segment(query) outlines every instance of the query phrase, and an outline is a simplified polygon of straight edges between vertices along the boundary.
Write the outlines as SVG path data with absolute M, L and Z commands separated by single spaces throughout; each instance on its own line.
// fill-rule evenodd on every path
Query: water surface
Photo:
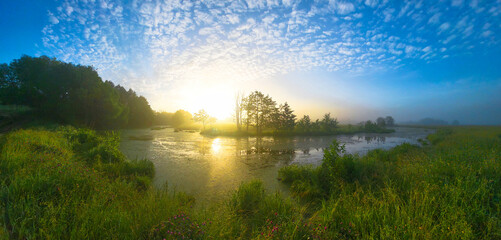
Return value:
M 416 128 L 396 128 L 396 133 L 384 134 L 367 133 L 351 135 L 308 137 L 285 137 L 275 138 L 271 137 L 257 138 L 203 137 L 198 133 L 176 132 L 171 128 L 159 130 L 141 129 L 135 130 L 126 130 L 122 132 L 121 150 L 129 159 L 146 158 L 154 162 L 156 173 L 154 181 L 156 186 L 161 186 L 167 182 L 170 188 L 188 193 L 196 197 L 197 201 L 206 201 L 221 200 L 232 190 L 236 189 L 241 182 L 257 178 L 262 179 L 268 192 L 279 190 L 287 194 L 287 188 L 277 180 L 278 170 L 283 166 L 291 164 L 307 164 L 320 165 L 323 155 L 323 151 L 335 139 L 346 145 L 347 153 L 365 154 L 369 150 L 379 148 L 388 149 L 405 142 L 418 145 L 418 138 L 425 138 L 432 130 Z

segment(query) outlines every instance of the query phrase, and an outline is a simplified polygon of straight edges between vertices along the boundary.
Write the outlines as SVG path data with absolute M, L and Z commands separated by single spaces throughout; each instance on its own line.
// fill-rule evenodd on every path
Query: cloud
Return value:
M 339 14 L 344 15 L 353 12 L 355 9 L 354 5 L 352 3 L 348 2 L 341 1 L 337 0 L 330 0 L 329 2 L 329 6 L 333 9 Z
M 364 4 L 365 2 L 365 6 L 366 5 L 373 8 L 377 6 L 378 2 L 377 0 L 365 0 Z
M 395 9 L 391 8 L 388 8 L 383 11 L 384 18 L 384 22 L 390 22 L 392 20 L 393 16 L 393 12 L 395 12 Z
M 430 17 L 428 21 L 428 23 L 436 24 L 439 23 L 440 18 L 441 14 L 440 13 L 436 13 Z
M 446 23 L 441 24 L 439 28 L 439 33 L 446 31 L 448 28 L 449 30 L 450 25 L 447 21 Z
M 217 1 L 213 0 L 195 1 L 124 1 L 105 0 L 82 2 L 75 0 L 65 0 L 58 6 L 47 13 L 49 23 L 43 30 L 43 53 L 65 60 L 95 66 L 103 76 L 136 89 L 158 89 L 160 85 L 169 83 L 173 89 L 184 81 L 192 81 L 195 85 L 205 81 L 205 75 L 217 76 L 218 81 L 234 81 L 235 75 L 244 82 L 254 79 L 270 79 L 275 76 L 293 71 L 320 68 L 329 71 L 357 71 L 361 69 L 398 68 L 404 60 L 437 59 L 462 53 L 473 45 L 492 44 L 500 27 L 496 22 L 495 5 L 484 5 L 485 11 L 478 13 L 466 8 L 451 8 L 450 3 L 418 2 L 393 2 L 372 0 L 358 1 L 312 1 L 308 7 L 299 1 Z
M 492 31 L 488 30 L 485 31 L 481 33 L 483 34 L 481 34 L 483 38 L 484 37 L 488 37 L 492 35 Z
M 451 5 L 455 7 L 459 7 L 462 6 L 463 2 L 463 0 L 452 0 Z
M 49 21 L 51 24 L 58 24 L 59 22 L 58 18 L 54 16 L 52 12 L 49 11 L 48 13 Z

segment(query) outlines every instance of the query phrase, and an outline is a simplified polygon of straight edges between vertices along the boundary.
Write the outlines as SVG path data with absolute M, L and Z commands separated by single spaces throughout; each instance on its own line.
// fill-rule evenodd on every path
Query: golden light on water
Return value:
M 211 148 L 212 148 L 213 153 L 217 154 L 218 153 L 220 152 L 221 148 L 221 143 L 219 138 L 217 138 L 213 140 Z

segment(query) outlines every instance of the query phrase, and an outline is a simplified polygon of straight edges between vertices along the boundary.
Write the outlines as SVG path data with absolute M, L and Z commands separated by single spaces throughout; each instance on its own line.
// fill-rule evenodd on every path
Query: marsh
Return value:
M 183 131 L 175 132 L 173 128 L 166 128 L 159 130 L 144 129 L 128 130 L 122 130 L 121 151 L 130 159 L 149 159 L 154 163 L 156 172 L 154 182 L 157 187 L 162 187 L 166 182 L 171 190 L 181 191 L 192 195 L 199 201 L 213 201 L 222 200 L 231 191 L 237 188 L 240 183 L 256 178 L 263 180 L 266 189 L 270 192 L 279 190 L 287 195 L 288 188 L 277 180 L 279 168 L 292 164 L 307 164 L 318 165 L 322 162 L 323 151 L 335 139 L 346 145 L 347 153 L 354 153 L 362 155 L 368 151 L 377 148 L 388 149 L 405 142 L 413 144 L 419 144 L 419 139 L 424 139 L 433 131 L 429 129 L 397 127 L 395 132 L 386 134 L 364 133 L 348 135 L 305 137 L 284 137 L 278 138 L 268 137 L 258 138 L 204 137 L 197 133 Z

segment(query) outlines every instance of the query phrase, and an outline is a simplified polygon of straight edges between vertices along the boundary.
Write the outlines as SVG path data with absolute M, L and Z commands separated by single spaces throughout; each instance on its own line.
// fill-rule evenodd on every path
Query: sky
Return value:
M 220 119 L 231 117 L 235 95 L 257 90 L 270 95 L 278 103 L 288 102 L 299 117 L 307 114 L 317 119 L 327 112 L 341 121 L 353 123 L 391 114 L 398 123 L 428 117 L 449 121 L 458 120 L 464 124 L 501 124 L 501 0 L 394 1 L 384 0 L 331 1 L 310 0 L 186 1 L 86 0 L 36 1 L 0 1 L 0 63 L 8 63 L 24 54 L 35 56 L 45 55 L 76 64 L 93 65 L 102 78 L 131 89 L 146 97 L 154 110 L 172 112 L 183 109 L 193 112 L 203 108 Z

